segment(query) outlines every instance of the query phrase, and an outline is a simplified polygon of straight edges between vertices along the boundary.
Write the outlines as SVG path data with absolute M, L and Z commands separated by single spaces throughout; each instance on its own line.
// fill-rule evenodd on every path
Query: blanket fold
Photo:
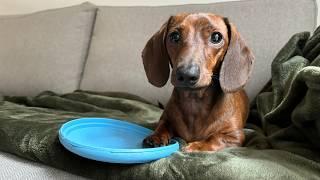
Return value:
M 296 33 L 281 50 L 275 58 L 272 64 L 272 82 L 270 91 L 261 93 L 257 98 L 257 110 L 259 111 L 265 133 L 267 134 L 269 144 L 271 144 L 272 148 L 281 149 L 296 153 L 317 161 L 320 161 L 319 157 L 320 139 L 320 83 L 320 48 L 318 47 L 320 43 L 320 33 L 318 29 L 310 39 L 308 32 Z

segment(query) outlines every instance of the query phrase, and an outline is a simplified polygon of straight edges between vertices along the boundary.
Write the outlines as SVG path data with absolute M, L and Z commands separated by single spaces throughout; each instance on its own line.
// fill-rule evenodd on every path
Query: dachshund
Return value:
M 154 133 L 143 140 L 144 147 L 156 147 L 168 145 L 172 137 L 179 137 L 185 140 L 188 144 L 183 150 L 187 152 L 208 151 L 214 152 L 229 147 L 241 146 L 243 144 L 245 137 L 243 130 L 249 111 L 249 100 L 243 88 L 249 79 L 253 67 L 254 59 L 253 54 L 233 24 L 229 22 L 228 18 L 209 13 L 180 13 L 175 16 L 171 16 L 167 22 L 149 39 L 142 52 L 142 58 L 145 72 L 149 82 L 156 87 L 163 87 L 167 82 L 170 75 L 170 65 L 172 70 L 171 77 L 171 83 L 174 87 L 172 94 L 161 116 Z

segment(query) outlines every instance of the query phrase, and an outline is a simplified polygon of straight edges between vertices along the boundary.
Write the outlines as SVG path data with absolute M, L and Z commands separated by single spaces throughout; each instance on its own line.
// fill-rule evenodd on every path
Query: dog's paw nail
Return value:
M 169 139 L 168 141 L 167 137 L 163 137 L 159 136 L 161 137 L 154 135 L 152 135 L 148 137 L 143 140 L 143 147 L 149 148 L 154 147 L 160 147 L 167 146 L 169 143 Z
M 142 145 L 143 143 L 143 147 L 148 148 L 154 147 L 154 145 L 150 138 L 146 138 L 144 139 Z

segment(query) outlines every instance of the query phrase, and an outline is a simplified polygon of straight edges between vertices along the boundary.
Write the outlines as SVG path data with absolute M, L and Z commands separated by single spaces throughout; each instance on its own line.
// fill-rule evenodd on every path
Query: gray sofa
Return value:
M 258 0 L 242 1 L 196 5 L 187 5 L 155 7 L 114 7 L 98 6 L 88 3 L 66 8 L 49 10 L 26 15 L 0 16 L 0 94 L 8 95 L 33 96 L 44 90 L 50 90 L 60 93 L 72 92 L 77 89 L 100 91 L 120 91 L 127 92 L 141 96 L 154 103 L 160 102 L 166 104 L 172 89 L 170 82 L 163 89 L 156 88 L 149 84 L 144 73 L 140 55 L 141 51 L 149 37 L 154 33 L 169 16 L 179 12 L 212 12 L 228 17 L 236 25 L 256 56 L 255 68 L 250 83 L 245 87 L 251 101 L 270 78 L 271 61 L 279 50 L 295 32 L 312 31 L 316 28 L 317 16 L 317 6 L 315 0 L 274 0 L 270 1 Z M 0 179 L 82 179 L 80 177 L 46 166 L 26 161 L 6 153 L 0 153 Z

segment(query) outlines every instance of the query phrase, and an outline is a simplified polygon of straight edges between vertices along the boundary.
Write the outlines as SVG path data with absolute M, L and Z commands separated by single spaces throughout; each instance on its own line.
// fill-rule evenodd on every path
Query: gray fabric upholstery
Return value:
M 79 87 L 79 83 L 84 63 L 86 58 L 96 10 L 96 6 L 87 3 L 76 6 L 45 11 L 24 15 L 5 16 L 0 18 L 0 93 L 7 95 L 34 95 L 44 90 L 52 90 L 60 93 L 73 91 Z
M 85 178 L 68 173 L 45 165 L 34 162 L 29 161 L 3 152 L 0 152 L 0 179 L 5 180 L 45 180 L 55 179 L 64 180 L 84 180 L 87 178 Z
M 158 30 L 163 23 L 167 20 L 169 16 L 181 12 L 210 12 L 229 17 L 230 21 L 236 25 L 256 56 L 256 61 L 251 80 L 246 89 L 250 97 L 254 97 L 267 81 L 270 77 L 270 65 L 277 52 L 292 35 L 297 32 L 304 31 L 310 31 L 314 29 L 316 24 L 316 5 L 314 0 L 274 0 L 270 1 L 260 0 L 249 0 L 245 1 L 217 3 L 202 5 L 187 5 L 156 7 L 99 7 L 89 55 L 80 88 L 88 90 L 113 91 L 124 91 L 140 95 L 153 102 L 160 101 L 165 103 L 170 96 L 172 85 L 168 82 L 165 88 L 159 89 L 149 84 L 144 73 L 141 57 L 141 52 L 145 44 L 152 34 Z

